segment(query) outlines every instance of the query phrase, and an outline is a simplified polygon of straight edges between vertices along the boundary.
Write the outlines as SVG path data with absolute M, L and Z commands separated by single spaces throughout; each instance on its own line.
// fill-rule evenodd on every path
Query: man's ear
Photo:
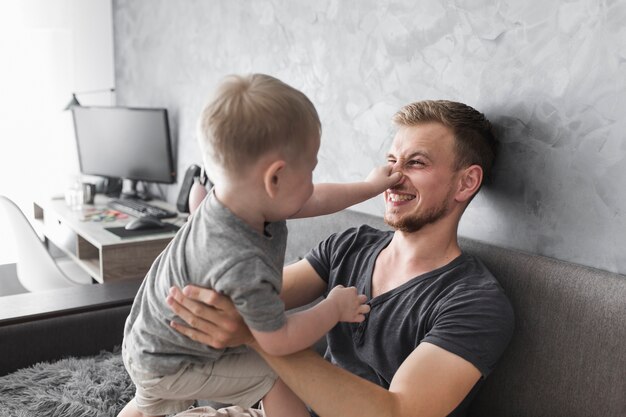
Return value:
M 483 175 L 483 171 L 481 167 L 477 165 L 471 165 L 470 167 L 463 169 L 459 178 L 459 187 L 456 196 L 456 200 L 460 202 L 465 202 L 470 200 L 478 191 L 482 183 Z
M 276 196 L 282 181 L 281 178 L 284 171 L 284 167 L 286 166 L 286 162 L 282 160 L 277 160 L 268 165 L 264 171 L 263 175 L 263 179 L 264 185 L 266 192 L 270 198 L 274 198 Z

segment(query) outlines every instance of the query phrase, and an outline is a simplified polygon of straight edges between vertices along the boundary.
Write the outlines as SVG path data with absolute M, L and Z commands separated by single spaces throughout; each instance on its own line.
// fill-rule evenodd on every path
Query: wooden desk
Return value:
M 81 212 L 71 210 L 61 198 L 47 201 L 34 203 L 35 226 L 44 237 L 58 247 L 84 269 L 96 280 L 101 283 L 125 279 L 143 278 L 154 260 L 163 250 L 176 233 L 173 232 L 157 233 L 138 237 L 120 238 L 104 228 L 123 226 L 135 218 L 131 216 L 110 222 L 97 222 L 85 220 Z M 86 209 L 106 209 L 107 197 L 97 195 L 94 206 L 86 206 Z M 150 204 L 173 210 L 172 206 L 160 201 L 151 201 Z M 184 223 L 185 217 L 180 216 L 177 218 L 164 220 L 180 225 Z

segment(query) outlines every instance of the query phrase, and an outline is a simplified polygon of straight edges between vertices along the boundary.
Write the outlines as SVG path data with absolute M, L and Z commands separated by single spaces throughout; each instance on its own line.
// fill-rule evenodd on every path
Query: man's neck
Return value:
M 392 240 L 387 248 L 387 256 L 391 257 L 402 264 L 409 265 L 427 272 L 447 264 L 452 260 L 461 254 L 457 239 L 456 229 L 449 230 L 442 234 L 442 228 L 430 228 L 430 226 L 425 226 L 421 231 L 411 233 L 399 231 L 395 232 Z
M 389 245 L 381 252 L 376 261 L 372 282 L 372 297 L 377 296 L 393 289 L 416 277 L 424 274 L 446 265 L 459 256 L 461 252 L 457 239 L 456 225 L 444 224 L 426 225 L 421 231 L 411 233 L 396 231 Z

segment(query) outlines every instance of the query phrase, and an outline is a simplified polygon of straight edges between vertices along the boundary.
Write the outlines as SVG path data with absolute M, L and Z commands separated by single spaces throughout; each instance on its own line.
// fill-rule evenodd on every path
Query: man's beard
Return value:
M 436 222 L 448 214 L 450 210 L 446 197 L 439 206 L 431 208 L 424 213 L 420 214 L 411 213 L 404 216 L 395 221 L 389 218 L 387 213 L 384 215 L 384 222 L 395 230 L 407 233 L 417 232 L 425 226 Z

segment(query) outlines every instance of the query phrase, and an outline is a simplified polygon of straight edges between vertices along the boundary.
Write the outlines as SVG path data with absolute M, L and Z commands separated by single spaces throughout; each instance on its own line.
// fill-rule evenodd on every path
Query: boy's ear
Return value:
M 265 170 L 263 176 L 263 180 L 265 189 L 270 198 L 275 198 L 278 192 L 279 188 L 281 184 L 281 177 L 284 170 L 285 165 L 286 167 L 286 162 L 282 160 L 278 160 L 271 163 Z
M 463 170 L 459 179 L 459 186 L 456 197 L 456 200 L 460 202 L 465 202 L 470 200 L 477 192 L 482 182 L 483 176 L 483 172 L 481 167 L 477 165 L 473 165 Z

